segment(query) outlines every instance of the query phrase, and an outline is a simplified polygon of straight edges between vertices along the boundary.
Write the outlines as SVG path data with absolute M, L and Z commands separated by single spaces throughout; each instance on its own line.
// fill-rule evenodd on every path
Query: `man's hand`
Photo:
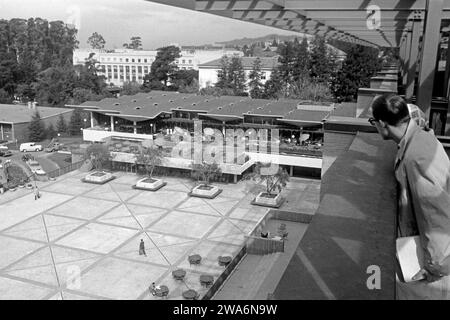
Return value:
M 412 277 L 412 280 L 415 281 L 425 280 L 428 282 L 433 282 L 441 279 L 442 277 L 443 276 L 433 274 L 427 271 L 426 269 L 422 268 L 417 274 Z

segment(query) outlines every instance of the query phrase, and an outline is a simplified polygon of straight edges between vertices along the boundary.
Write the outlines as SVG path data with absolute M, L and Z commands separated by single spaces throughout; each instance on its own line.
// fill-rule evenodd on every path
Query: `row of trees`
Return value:
M 290 98 L 317 101 L 351 101 L 356 99 L 358 87 L 369 87 L 370 79 L 380 67 L 379 50 L 358 45 L 344 44 L 334 41 L 332 45 L 340 46 L 347 55 L 342 65 L 338 64 L 334 50 L 330 48 L 323 37 L 315 37 L 310 45 L 305 36 L 300 43 L 296 37 L 292 42 L 276 43 L 278 47 L 278 66 L 272 70 L 270 79 L 263 83 L 262 78 L 261 59 L 257 56 L 247 79 L 240 57 L 222 58 L 221 68 L 218 72 L 218 80 L 214 87 L 202 89 L 200 93 L 219 95 L 247 95 L 247 88 L 251 98 L 263 98 L 267 99 Z
M 87 100 L 95 100 L 108 96 L 104 79 L 97 75 L 96 62 L 91 55 L 84 65 L 73 66 L 73 52 L 78 46 L 78 41 L 76 40 L 77 30 L 60 21 L 50 21 L 40 18 L 0 20 L 0 103 L 11 103 L 15 98 L 24 101 L 37 101 L 40 105 L 61 106 L 67 103 L 80 103 Z M 103 46 L 101 39 L 97 41 L 99 47 Z
M 82 112 L 76 109 L 72 114 L 68 124 L 62 115 L 60 115 L 56 123 L 56 127 L 51 123 L 46 127 L 42 120 L 40 115 L 38 111 L 35 112 L 29 125 L 28 126 L 28 138 L 30 141 L 37 142 L 41 141 L 47 138 L 51 139 L 55 137 L 59 134 L 76 136 L 81 134 L 81 129 L 85 127 L 85 123 L 84 119 L 88 120 L 85 115 L 82 115 Z

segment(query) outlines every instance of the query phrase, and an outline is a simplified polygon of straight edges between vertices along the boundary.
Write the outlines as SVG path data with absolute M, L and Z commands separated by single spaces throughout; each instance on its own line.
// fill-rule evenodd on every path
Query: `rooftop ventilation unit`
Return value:
M 219 106 L 217 109 L 220 110 L 223 108 Z
M 192 106 L 196 106 L 196 103 L 192 103 Z
M 155 106 L 156 106 L 159 104 L 157 103 L 152 104 Z
M 116 106 L 121 105 L 119 104 L 121 103 L 117 102 L 113 104 Z
M 141 108 L 142 107 L 139 106 L 135 107 L 136 110 L 140 110 Z
M 167 94 L 163 93 L 162 96 L 167 96 Z
M 170 103 L 173 103 L 175 101 L 173 100 L 169 100 Z
M 257 107 L 257 109 L 261 110 L 263 108 L 261 107 Z
M 232 106 L 235 104 L 233 103 L 228 104 L 231 106 Z
M 152 99 L 152 96 L 148 96 L 147 99 Z
M 132 102 L 134 102 L 134 103 L 138 101 L 135 99 L 133 99 Z

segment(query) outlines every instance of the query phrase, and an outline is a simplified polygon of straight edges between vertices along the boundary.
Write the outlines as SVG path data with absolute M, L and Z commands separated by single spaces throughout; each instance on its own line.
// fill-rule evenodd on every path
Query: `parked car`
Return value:
M 63 145 L 58 142 L 53 142 L 49 144 L 44 150 L 46 152 L 53 152 L 61 150 Z
M 1 150 L 0 148 L 0 156 L 3 157 L 7 157 L 12 156 L 12 152 L 9 150 Z
M 9 149 L 7 145 L 6 146 L 7 142 L 7 141 L 4 140 L 0 140 L 0 151 L 4 151 Z
M 33 142 L 30 142 L 26 143 L 22 143 L 19 148 L 20 152 L 30 152 L 35 151 L 35 152 L 44 150 L 42 149 L 44 148 L 40 145 Z
M 39 163 L 38 161 L 34 160 L 29 160 L 28 159 L 27 164 L 32 172 L 38 175 L 45 175 L 46 173 L 42 168 Z

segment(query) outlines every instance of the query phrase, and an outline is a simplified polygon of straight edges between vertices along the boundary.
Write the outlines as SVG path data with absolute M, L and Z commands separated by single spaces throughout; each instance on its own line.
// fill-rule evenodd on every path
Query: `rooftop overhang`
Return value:
M 299 120 L 283 119 L 278 119 L 278 122 L 289 124 L 295 126 L 301 127 L 305 127 L 322 126 L 323 124 L 323 122 L 317 121 Z
M 251 22 L 306 34 L 323 36 L 327 38 L 337 39 L 367 46 L 382 47 L 399 47 L 406 34 L 411 32 L 413 21 L 423 20 L 425 11 L 427 7 L 427 0 L 291 0 L 146 0 L 153 2 L 204 12 L 240 20 Z M 450 18 L 450 0 L 444 0 L 442 16 L 443 25 L 448 26 Z

